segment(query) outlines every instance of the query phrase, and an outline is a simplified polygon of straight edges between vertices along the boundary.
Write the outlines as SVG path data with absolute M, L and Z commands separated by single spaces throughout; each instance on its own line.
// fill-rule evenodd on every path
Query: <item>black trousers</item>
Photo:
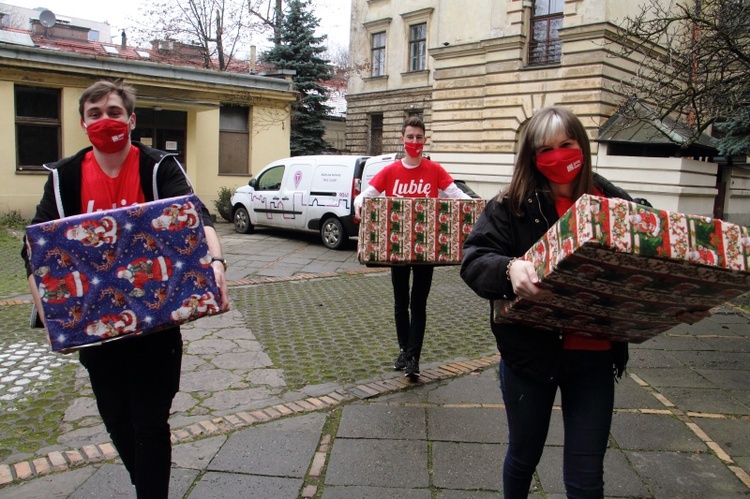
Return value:
M 179 388 L 182 353 L 182 340 L 179 327 L 140 337 L 119 340 L 100 346 L 87 348 L 80 351 L 80 361 L 88 371 L 99 411 L 112 441 L 129 473 L 139 499 L 150 498 L 167 498 L 171 464 L 170 427 L 168 421 L 172 401 Z
M 414 358 L 419 362 L 426 326 L 426 310 L 427 300 L 430 292 L 434 269 L 433 265 L 391 266 L 391 274 L 394 293 L 394 314 L 399 347 L 406 352 L 408 358 Z M 410 289 L 410 277 L 413 272 L 414 278 Z

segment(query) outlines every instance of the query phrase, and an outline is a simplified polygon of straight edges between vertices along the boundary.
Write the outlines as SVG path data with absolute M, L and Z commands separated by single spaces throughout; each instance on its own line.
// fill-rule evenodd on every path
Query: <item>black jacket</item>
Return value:
M 515 299 L 510 281 L 505 274 L 511 258 L 522 256 L 559 218 L 554 204 L 541 192 L 536 192 L 524 202 L 524 214 L 520 217 L 514 215 L 508 203 L 496 197 L 488 202 L 484 210 L 464 244 L 461 277 L 480 297 L 490 300 L 503 299 Z M 563 346 L 563 336 L 561 332 L 540 331 L 523 325 L 493 323 L 491 310 L 490 317 L 493 332 L 503 359 L 514 369 L 541 380 L 554 380 L 558 370 Z M 595 173 L 594 184 L 606 197 L 614 197 L 632 200 L 629 194 Z M 612 342 L 613 366 L 618 376 L 622 375 L 628 359 L 627 343 Z
M 41 200 L 30 223 L 35 224 L 63 218 L 81 213 L 81 196 L 82 162 L 85 154 L 93 149 L 89 147 L 72 156 L 44 166 L 50 171 Z M 173 153 L 169 153 L 148 147 L 138 142 L 132 143 L 140 149 L 140 182 L 146 201 L 185 195 L 194 192 L 185 172 Z M 214 226 L 206 207 L 202 206 L 204 226 Z M 29 264 L 25 243 L 21 253 L 26 263 L 27 276 L 32 273 Z

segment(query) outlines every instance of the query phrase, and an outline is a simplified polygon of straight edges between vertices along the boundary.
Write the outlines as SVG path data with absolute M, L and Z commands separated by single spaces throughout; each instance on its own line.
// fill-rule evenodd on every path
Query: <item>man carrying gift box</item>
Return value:
M 613 413 L 615 376 L 621 377 L 628 359 L 627 344 L 578 334 L 542 330 L 512 322 L 502 323 L 490 322 L 501 356 L 499 374 L 509 429 L 509 443 L 503 469 L 503 491 L 506 498 L 527 498 L 532 477 L 543 451 L 556 392 L 560 389 L 564 428 L 563 479 L 568 497 L 604 497 L 603 465 Z M 589 138 L 579 119 L 565 108 L 549 107 L 537 111 L 529 122 L 522 138 L 510 186 L 487 204 L 464 245 L 461 276 L 478 295 L 489 300 L 508 300 L 518 297 L 541 303 L 532 313 L 545 313 L 543 302 L 550 299 L 552 292 L 538 286 L 539 280 L 532 262 L 520 259 L 583 194 L 630 199 L 627 193 L 592 171 Z M 677 318 L 691 324 L 708 314 L 699 312 L 683 314 Z
M 82 129 L 94 146 L 45 167 L 51 171 L 32 225 L 83 213 L 88 213 L 189 194 L 192 188 L 185 172 L 173 154 L 163 152 L 130 140 L 131 131 L 135 128 L 135 94 L 132 86 L 100 80 L 85 90 L 78 102 Z M 100 414 L 135 487 L 138 498 L 167 498 L 171 463 L 171 445 L 168 419 L 172 401 L 179 388 L 183 340 L 178 326 L 155 334 L 127 338 L 80 350 L 80 361 L 88 371 Z M 228 294 L 220 242 L 206 207 L 202 212 L 206 240 L 212 259 L 211 263 L 224 307 L 228 308 Z M 26 261 L 30 287 L 38 310 L 42 310 L 40 297 L 29 264 L 26 245 L 21 253 Z
M 404 145 L 405 157 L 387 166 L 372 178 L 368 187 L 354 199 L 355 214 L 359 219 L 364 198 L 377 196 L 384 192 L 388 197 L 425 198 L 434 198 L 441 197 L 470 199 L 470 197 L 457 187 L 452 178 L 439 163 L 423 158 L 422 154 L 425 143 L 425 125 L 420 118 L 413 116 L 406 120 L 402 128 L 401 139 Z M 426 305 L 431 286 L 434 266 L 427 264 L 420 265 L 395 265 L 391 267 L 392 281 L 394 292 L 394 312 L 397 336 L 400 352 L 394 364 L 394 369 L 398 370 L 405 369 L 405 376 L 414 381 L 420 374 L 419 363 L 426 325 Z M 412 271 L 414 278 L 410 297 L 409 282 Z

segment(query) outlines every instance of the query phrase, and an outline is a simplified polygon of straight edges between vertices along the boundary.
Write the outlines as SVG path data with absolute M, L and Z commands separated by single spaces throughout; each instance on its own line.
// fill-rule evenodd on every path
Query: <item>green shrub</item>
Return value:
M 0 226 L 5 227 L 11 229 L 20 230 L 24 230 L 29 223 L 29 221 L 25 219 L 21 216 L 19 211 L 15 210 L 11 210 L 0 217 Z
M 228 222 L 232 222 L 231 215 L 231 200 L 232 190 L 224 186 L 219 189 L 218 194 L 218 199 L 214 201 L 214 205 L 218 214 L 225 220 Z

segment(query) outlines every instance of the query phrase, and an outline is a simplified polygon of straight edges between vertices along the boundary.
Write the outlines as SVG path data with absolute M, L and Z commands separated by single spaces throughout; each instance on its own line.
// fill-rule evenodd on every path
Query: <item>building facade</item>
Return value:
M 10 28 L 0 29 L 0 147 L 7 152 L 0 157 L 0 214 L 16 210 L 26 219 L 32 216 L 48 174 L 42 165 L 73 154 L 90 144 L 81 128 L 78 101 L 84 89 L 99 79 L 121 79 L 135 87 L 137 92 L 135 138 L 151 146 L 176 153 L 185 167 L 197 193 L 211 209 L 221 187 L 235 188 L 246 183 L 251 175 L 275 159 L 289 155 L 290 107 L 296 95 L 290 80 L 251 75 L 247 66 L 239 64 L 225 72 L 202 69 L 199 63 L 190 66 L 189 58 L 174 52 L 180 49 L 177 43 L 145 49 L 90 40 L 81 26 L 55 26 L 55 31 L 36 29 L 33 22 L 31 31 Z
M 455 176 L 468 182 L 482 197 L 491 197 L 510 181 L 520 131 L 535 110 L 545 106 L 562 105 L 579 115 L 592 141 L 593 162 L 597 171 L 636 196 L 647 198 L 658 208 L 703 215 L 713 215 L 721 181 L 728 186 L 719 208 L 727 219 L 750 224 L 750 203 L 748 177 L 743 169 L 721 170 L 708 153 L 698 151 L 690 156 L 658 158 L 607 142 L 596 142 L 601 127 L 612 117 L 622 99 L 616 92 L 619 82 L 635 73 L 638 62 L 615 57 L 612 45 L 617 20 L 638 13 L 645 0 L 525 0 L 457 2 L 448 0 L 353 0 L 349 60 L 358 62 L 348 79 L 347 146 L 354 153 L 380 154 L 399 151 L 398 137 L 403 120 L 411 114 L 422 116 L 428 126 L 427 152 Z

